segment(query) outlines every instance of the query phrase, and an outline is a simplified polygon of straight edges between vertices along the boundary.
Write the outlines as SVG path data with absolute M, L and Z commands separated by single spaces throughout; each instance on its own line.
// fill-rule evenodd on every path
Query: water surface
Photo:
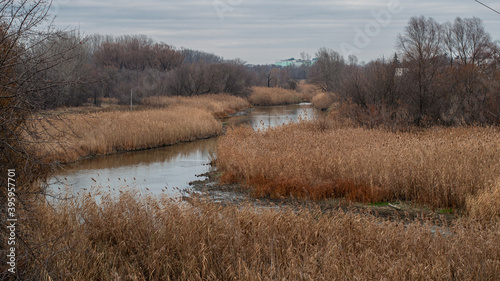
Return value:
M 127 187 L 142 193 L 149 192 L 156 194 L 163 193 L 173 197 L 181 195 L 189 188 L 189 182 L 197 180 L 204 180 L 199 175 L 206 173 L 210 170 L 211 155 L 215 147 L 216 139 L 214 138 L 148 150 L 122 153 L 82 160 L 76 163 L 65 167 L 56 174 L 49 182 L 51 189 L 56 192 L 60 189 L 68 189 L 78 194 L 91 188 L 108 188 L 112 190 Z M 235 125 L 247 124 L 259 130 L 301 120 L 314 118 L 315 110 L 308 104 L 261 107 L 255 107 L 250 114 L 232 117 L 223 122 Z

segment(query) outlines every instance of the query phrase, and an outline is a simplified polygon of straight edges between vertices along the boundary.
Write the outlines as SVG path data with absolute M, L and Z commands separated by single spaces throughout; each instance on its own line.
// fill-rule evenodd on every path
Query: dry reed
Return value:
M 241 181 L 251 186 L 256 196 L 286 197 L 290 196 L 303 198 L 320 199 L 331 197 L 346 197 L 352 200 L 368 202 L 399 200 L 414 201 L 434 207 L 448 207 L 465 208 L 467 198 L 489 188 L 500 175 L 500 131 L 496 128 L 437 128 L 418 133 L 394 133 L 378 129 L 346 128 L 327 129 L 318 122 L 305 122 L 298 124 L 292 124 L 262 132 L 255 132 L 250 128 L 243 127 L 230 129 L 227 134 L 219 139 L 217 151 L 217 167 L 223 172 L 222 181 Z
M 39 245 L 33 255 L 24 256 L 22 274 L 27 279 L 64 280 L 437 280 L 496 280 L 500 279 L 499 224 L 480 230 L 479 226 L 469 223 L 461 223 L 444 229 L 420 222 L 406 224 L 381 220 L 369 215 L 338 212 L 325 214 L 313 209 L 256 209 L 252 206 L 223 206 L 194 200 L 191 204 L 176 204 L 165 199 L 139 198 L 126 192 L 117 199 L 104 198 L 99 206 L 91 196 L 63 202 L 55 208 L 41 203 L 34 215 L 38 221 L 29 230 L 32 234 L 28 242 L 32 245 Z
M 45 120 L 33 123 L 46 139 L 38 140 L 37 151 L 49 161 L 72 162 L 84 156 L 109 154 L 121 151 L 127 151 L 145 149 L 174 144 L 179 142 L 188 141 L 215 136 L 222 132 L 222 126 L 209 111 L 191 107 L 175 106 L 170 108 L 129 112 L 124 111 L 118 112 L 102 112 L 86 114 L 69 114 L 63 115 L 58 119 L 50 121 Z
M 145 98 L 142 102 L 143 105 L 158 107 L 166 107 L 183 106 L 208 110 L 208 111 L 213 112 L 216 117 L 226 117 L 239 111 L 247 109 L 251 107 L 246 99 L 227 94 L 210 94 L 192 97 L 170 96 L 157 96 Z
M 302 97 L 303 101 L 312 101 L 313 98 L 317 95 L 322 92 L 322 89 L 317 86 L 313 84 L 300 83 L 298 89 Z
M 490 188 L 482 190 L 479 194 L 475 196 L 471 196 L 467 201 L 467 206 L 468 214 L 471 219 L 477 220 L 483 223 L 491 223 L 500 222 L 500 181 L 496 181 L 498 182 Z
M 334 95 L 331 93 L 321 92 L 323 93 L 319 93 L 312 98 L 311 102 L 313 106 L 319 109 L 324 110 L 325 110 L 331 107 L 335 101 Z
M 250 103 L 254 105 L 268 106 L 271 105 L 277 105 L 294 104 L 302 102 L 302 97 L 300 93 L 293 90 L 289 90 L 281 88 L 254 87 L 252 89 L 252 93 L 249 98 Z

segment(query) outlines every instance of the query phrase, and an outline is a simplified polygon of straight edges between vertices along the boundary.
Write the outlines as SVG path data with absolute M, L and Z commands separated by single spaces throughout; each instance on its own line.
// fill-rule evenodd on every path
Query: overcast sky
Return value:
M 345 56 L 355 54 L 362 62 L 393 54 L 397 35 L 403 32 L 408 20 L 413 16 L 421 16 L 432 17 L 439 22 L 452 21 L 457 17 L 467 18 L 476 16 L 483 20 L 487 30 L 495 40 L 500 40 L 500 15 L 472 0 L 418 0 L 349 1 L 247 0 L 142 0 L 54 0 L 52 14 L 56 16 L 55 25 L 61 28 L 78 28 L 85 34 L 99 33 L 105 35 L 144 34 L 173 46 L 200 50 L 220 55 L 227 59 L 240 58 L 252 64 L 272 64 L 277 60 L 300 56 L 301 52 L 305 52 L 313 56 L 320 47 L 327 47 L 337 50 Z M 500 1 L 494 0 L 480 1 L 500 11 Z

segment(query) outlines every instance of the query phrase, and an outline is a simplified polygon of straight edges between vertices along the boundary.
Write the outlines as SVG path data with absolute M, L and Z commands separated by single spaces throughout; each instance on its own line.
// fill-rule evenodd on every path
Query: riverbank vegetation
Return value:
M 314 96 L 311 100 L 311 104 L 316 108 L 322 110 L 326 110 L 330 108 L 334 103 L 336 99 L 334 94 L 326 92 L 321 92 Z
M 268 106 L 273 105 L 277 105 L 294 104 L 299 103 L 303 100 L 302 95 L 298 91 L 280 88 L 256 87 L 252 87 L 252 92 L 248 98 L 249 102 L 255 105 Z
M 49 162 L 56 161 L 66 163 L 75 161 L 82 157 L 109 154 L 124 151 L 128 151 L 152 148 L 175 144 L 179 142 L 188 141 L 216 136 L 222 132 L 222 124 L 217 121 L 212 113 L 206 110 L 182 106 L 176 106 L 168 109 L 161 109 L 134 111 L 101 112 L 86 114 L 69 114 L 61 116 L 57 119 L 36 121 L 36 127 L 39 132 L 45 132 L 46 139 L 38 140 L 35 149 L 44 160 Z
M 7 188 L 0 188 L 1 221 L 15 218 L 15 231 L 2 227 L 0 241 L 15 241 L 15 275 L 4 261 L 0 267 L 0 279 L 37 280 L 294 280 L 377 279 L 496 280 L 500 278 L 499 227 L 499 127 L 500 113 L 499 82 L 500 48 L 485 32 L 480 19 L 459 19 L 442 25 L 425 17 L 412 18 L 404 34 L 398 38 L 398 52 L 390 62 L 383 59 L 360 65 L 352 55 L 347 62 L 338 53 L 322 47 L 313 66 L 294 67 L 248 66 L 241 59 L 227 60 L 215 55 L 154 42 L 146 36 L 90 36 L 82 39 L 79 32 L 63 32 L 46 25 L 51 1 L 1 1 L 0 7 L 0 164 Z M 190 197 L 187 202 L 176 202 L 164 197 L 136 197 L 133 191 L 69 198 L 56 203 L 45 196 L 45 182 L 57 162 L 70 162 L 86 156 L 157 147 L 221 134 L 223 128 L 216 116 L 225 116 L 248 104 L 240 99 L 233 104 L 227 95 L 192 98 L 173 98 L 225 93 L 242 98 L 249 97 L 252 86 L 259 86 L 249 100 L 254 104 L 283 104 L 311 100 L 314 90 L 301 92 L 297 79 L 307 79 L 326 92 L 336 93 L 335 118 L 289 125 L 264 132 L 242 127 L 230 129 L 218 144 L 216 161 L 222 181 L 244 183 L 258 197 L 313 199 L 340 197 L 362 202 L 403 201 L 466 214 L 449 225 L 444 222 L 389 220 L 349 211 L 320 211 L 313 208 L 258 208 L 254 201 L 247 205 L 206 203 Z M 95 109 L 65 113 L 59 109 L 91 104 Z M 120 106 L 102 110 L 101 101 L 116 101 Z M 131 98 L 136 111 L 126 111 Z
M 143 100 L 142 104 L 146 106 L 159 107 L 166 108 L 164 107 L 182 106 L 199 109 L 204 109 L 210 111 L 218 118 L 227 117 L 230 115 L 250 108 L 251 106 L 246 99 L 227 94 L 208 94 L 210 95 L 205 95 L 189 97 L 175 96 L 155 96 L 149 97 Z
M 498 225 L 486 229 L 472 221 L 440 227 L 424 220 L 405 223 L 387 221 L 368 214 L 359 214 L 341 211 L 325 213 L 313 208 L 256 208 L 253 204 L 224 206 L 213 203 L 204 203 L 196 199 L 181 204 L 156 197 L 140 198 L 124 191 L 117 199 L 106 198 L 97 205 L 94 199 L 86 196 L 65 201 L 53 208 L 41 203 L 36 210 L 37 223 L 30 226 L 29 244 L 51 244 L 36 250 L 36 257 L 29 254 L 25 277 L 48 276 L 55 280 L 109 280 L 125 277 L 132 280 L 328 280 L 418 280 L 422 279 L 443 280 L 496 280 L 500 275 L 500 262 Z
M 225 94 L 214 94 L 192 97 L 151 97 L 146 99 L 140 110 L 132 111 L 123 109 L 107 111 L 78 113 L 50 112 L 57 115 L 57 118 L 47 118 L 35 119 L 31 125 L 36 128 L 38 139 L 31 139 L 35 149 L 46 162 L 56 161 L 66 163 L 75 161 L 82 157 L 109 154 L 119 152 L 147 149 L 216 136 L 222 132 L 222 125 L 216 118 L 225 117 L 236 112 L 250 108 L 250 104 L 245 99 Z
M 422 131 L 394 133 L 383 129 L 371 129 L 347 127 L 329 127 L 329 122 L 322 120 L 286 125 L 282 127 L 258 132 L 246 127 L 229 129 L 226 135 L 219 139 L 217 151 L 217 167 L 223 173 L 222 181 L 241 182 L 249 186 L 256 197 L 285 198 L 289 197 L 318 200 L 333 197 L 346 197 L 353 201 L 372 202 L 412 201 L 435 208 L 456 208 L 460 210 L 471 208 L 480 213 L 479 207 L 467 206 L 479 200 L 478 194 L 486 198 L 485 192 L 497 192 L 494 187 L 500 179 L 500 133 L 498 128 L 467 127 L 459 128 L 434 128 Z M 488 203 L 483 209 L 497 210 L 493 201 L 482 200 Z

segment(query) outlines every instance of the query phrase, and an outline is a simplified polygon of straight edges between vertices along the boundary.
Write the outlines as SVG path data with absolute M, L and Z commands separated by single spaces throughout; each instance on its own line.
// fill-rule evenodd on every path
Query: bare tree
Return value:
M 325 91 L 335 92 L 339 89 L 342 70 L 344 66 L 344 58 L 337 52 L 331 49 L 325 48 L 320 48 L 316 54 L 317 60 L 315 64 L 311 67 L 310 76 L 310 80 L 315 84 L 321 87 Z
M 474 64 L 479 65 L 485 61 L 491 54 L 491 36 L 487 33 L 481 20 L 475 17 L 462 19 L 458 16 L 453 23 L 448 23 L 444 24 L 445 43 L 451 57 L 456 58 L 463 64 L 471 63 Z
M 398 36 L 397 47 L 402 55 L 404 61 L 404 65 L 407 69 L 405 76 L 407 88 L 406 91 L 406 103 L 410 106 L 418 124 L 424 116 L 431 117 L 439 114 L 433 110 L 434 106 L 439 98 L 435 88 L 435 78 L 439 71 L 439 67 L 443 65 L 444 60 L 443 41 L 444 42 L 441 25 L 432 18 L 427 18 L 421 16 L 411 18 L 405 30 L 404 34 Z
M 50 79 L 49 72 L 66 61 L 72 60 L 73 56 L 70 51 L 79 47 L 80 43 L 63 45 L 56 44 L 55 30 L 50 27 L 48 12 L 52 1 L 46 0 L 11 0 L 0 2 L 0 160 L 1 172 L 5 175 L 8 170 L 14 170 L 16 177 L 15 199 L 16 209 L 19 213 L 30 214 L 33 196 L 43 191 L 41 185 L 35 183 L 45 178 L 52 167 L 35 149 L 34 144 L 40 140 L 39 131 L 33 127 L 37 119 L 46 117 L 37 112 L 42 106 L 47 94 L 51 93 L 50 89 L 54 89 L 64 84 Z M 33 246 L 29 241 L 29 232 L 24 231 L 31 222 L 33 218 L 29 216 L 23 217 L 16 230 L 17 246 L 20 254 L 22 248 L 23 255 L 18 256 L 18 264 L 25 264 L 25 268 L 18 268 L 15 277 L 19 280 L 26 280 L 33 279 L 40 275 L 39 268 L 28 270 L 37 258 L 36 253 L 31 250 Z M 0 205 L 6 207 L 7 193 L 6 181 L 2 181 L 0 191 Z M 5 221 L 8 215 L 6 209 L 2 207 L 0 211 L 1 220 Z M 7 236 L 6 229 L 2 228 L 0 235 L 3 242 Z M 0 279 L 7 278 L 10 272 L 0 272 Z M 37 264 L 43 264 L 42 260 Z

